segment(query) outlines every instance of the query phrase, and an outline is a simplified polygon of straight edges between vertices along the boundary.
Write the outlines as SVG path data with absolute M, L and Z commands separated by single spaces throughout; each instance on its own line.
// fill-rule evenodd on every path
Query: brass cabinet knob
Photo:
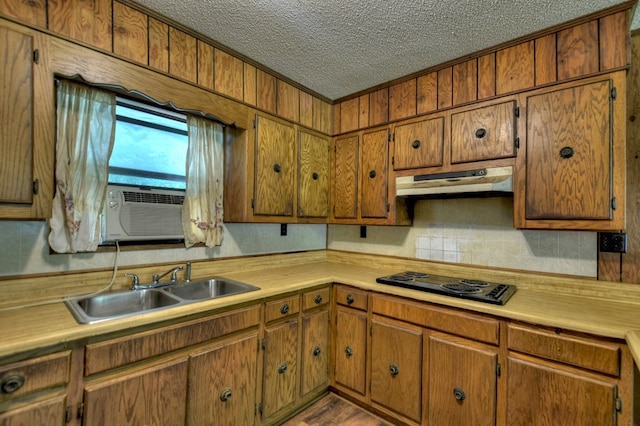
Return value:
M 346 300 L 347 304 L 353 304 L 355 300 L 354 296 L 350 294 L 346 296 Z
M 284 362 L 279 365 L 277 370 L 279 374 L 282 374 L 286 372 L 287 370 L 287 366 Z
M 321 352 L 321 348 L 317 346 L 313 349 L 312 355 L 317 357 L 318 356 L 319 356 Z
M 463 401 L 466 397 L 465 391 L 460 388 L 454 388 L 453 391 L 454 396 L 456 400 L 461 401 Z
M 390 374 L 393 376 L 395 376 L 399 374 L 399 368 L 397 364 L 392 364 L 389 366 Z
M 229 400 L 232 396 L 232 393 L 231 388 L 227 387 L 228 388 L 224 388 L 219 397 L 221 401 L 225 402 Z
M 347 357 L 351 357 L 353 354 L 353 349 L 349 346 L 348 345 L 345 349 L 345 353 Z
M 322 303 L 323 299 L 322 295 L 319 294 L 315 296 L 314 300 L 315 304 L 319 304 Z
M 283 314 L 284 315 L 288 313 L 290 308 L 289 307 L 288 303 L 285 303 L 281 305 L 280 310 L 281 314 Z
M 25 384 L 25 379 L 23 375 L 17 374 L 12 374 L 3 378 L 0 382 L 0 389 L 2 393 L 6 394 L 10 394 L 15 392 L 21 388 Z

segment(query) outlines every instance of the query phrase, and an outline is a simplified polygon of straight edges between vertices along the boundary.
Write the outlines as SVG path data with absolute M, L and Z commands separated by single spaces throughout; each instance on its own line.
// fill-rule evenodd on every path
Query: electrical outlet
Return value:
M 627 253 L 627 233 L 600 233 L 600 252 Z
M 280 227 L 280 235 L 282 236 L 286 236 L 287 234 L 287 224 L 281 224 Z
M 360 238 L 367 238 L 367 227 L 363 225 L 361 225 L 360 228 Z

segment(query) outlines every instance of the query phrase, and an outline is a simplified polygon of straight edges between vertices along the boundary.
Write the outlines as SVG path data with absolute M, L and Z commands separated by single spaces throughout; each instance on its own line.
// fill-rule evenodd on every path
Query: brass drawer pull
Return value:
M 8 376 L 4 377 L 0 383 L 0 388 L 3 394 L 10 394 L 15 392 L 21 388 L 25 384 L 25 379 L 23 375 L 13 374 Z
M 290 308 L 289 307 L 288 303 L 285 303 L 281 305 L 280 310 L 281 314 L 286 315 L 289 311 Z
M 346 296 L 346 301 L 349 305 L 354 303 L 355 299 L 353 295 L 350 294 Z
M 574 154 L 575 152 L 573 148 L 568 146 L 564 146 L 560 151 L 560 157 L 566 159 L 571 158 Z
M 321 296 L 320 294 L 315 296 L 314 301 L 317 305 L 318 304 L 322 303 L 323 299 L 322 294 Z
M 476 138 L 480 139 L 485 137 L 487 133 L 486 129 L 481 128 L 477 130 L 476 130 L 475 134 Z

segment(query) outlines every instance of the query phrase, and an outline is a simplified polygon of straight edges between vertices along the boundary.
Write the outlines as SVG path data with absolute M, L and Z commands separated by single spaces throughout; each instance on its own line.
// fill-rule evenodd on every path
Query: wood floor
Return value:
M 348 426 L 391 426 L 391 424 L 368 412 L 354 404 L 334 394 L 330 393 L 291 419 L 281 425 L 284 426 L 331 426 L 335 425 Z

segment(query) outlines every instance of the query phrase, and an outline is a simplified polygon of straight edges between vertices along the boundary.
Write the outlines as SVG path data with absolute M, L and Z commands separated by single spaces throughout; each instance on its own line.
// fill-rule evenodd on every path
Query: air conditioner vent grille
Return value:
M 156 193 L 127 191 L 122 191 L 124 198 L 125 202 L 149 203 L 154 204 L 182 205 L 185 197 L 182 195 L 176 195 Z

